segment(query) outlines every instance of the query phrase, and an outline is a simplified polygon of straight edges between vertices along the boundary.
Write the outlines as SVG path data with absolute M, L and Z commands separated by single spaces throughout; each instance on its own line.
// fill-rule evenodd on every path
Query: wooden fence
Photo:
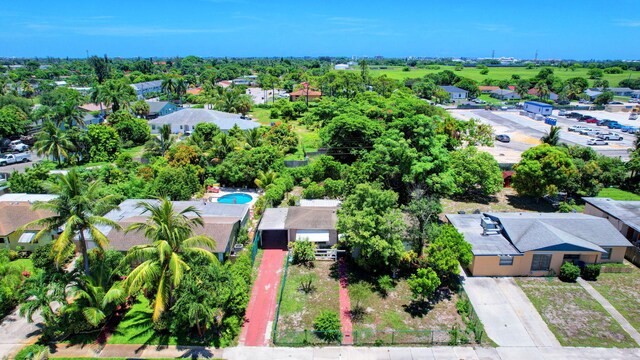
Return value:
M 628 247 L 625 254 L 625 259 L 626 259 L 635 265 L 639 267 L 640 267 L 640 249 L 634 246 L 635 247 Z

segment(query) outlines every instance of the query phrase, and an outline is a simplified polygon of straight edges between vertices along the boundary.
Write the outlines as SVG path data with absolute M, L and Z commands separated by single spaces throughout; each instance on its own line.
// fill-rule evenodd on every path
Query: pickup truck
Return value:
M 28 150 L 29 147 L 20 140 L 15 140 L 10 142 L 10 149 L 13 151 L 19 152 L 23 152 L 27 150 Z
M 5 154 L 1 156 L 0 157 L 0 166 L 6 166 L 6 165 L 18 163 L 23 162 L 28 162 L 32 160 L 31 158 L 31 154 L 27 153 L 19 153 L 15 154 Z

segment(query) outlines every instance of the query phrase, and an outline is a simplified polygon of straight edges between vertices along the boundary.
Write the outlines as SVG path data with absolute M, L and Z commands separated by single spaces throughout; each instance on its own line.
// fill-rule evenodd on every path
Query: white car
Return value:
M 568 129 L 568 131 L 573 132 L 578 132 L 582 129 L 587 128 L 587 127 L 580 125 L 573 125 L 575 126 L 570 126 Z
M 617 134 L 613 133 L 609 132 L 611 133 L 602 134 L 598 135 L 598 138 L 605 140 L 623 140 L 623 137 Z
M 595 146 L 602 145 L 608 145 L 608 142 L 604 141 L 605 140 L 592 138 L 587 141 L 587 145 Z
M 9 146 L 12 151 L 21 152 L 27 151 L 29 149 L 28 145 L 24 144 L 21 140 L 14 140 L 13 142 L 12 140 Z
M 584 135 L 585 135 L 589 132 L 594 131 L 594 129 L 586 127 L 583 128 L 577 131 L 581 134 Z

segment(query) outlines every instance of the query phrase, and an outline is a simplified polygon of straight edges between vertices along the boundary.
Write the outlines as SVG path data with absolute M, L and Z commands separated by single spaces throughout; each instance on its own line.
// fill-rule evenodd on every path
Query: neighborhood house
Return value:
M 176 134 L 194 130 L 197 125 L 201 123 L 211 123 L 217 125 L 223 132 L 227 132 L 236 125 L 242 130 L 250 130 L 261 126 L 259 123 L 244 119 L 241 115 L 212 110 L 200 109 L 189 109 L 176 111 L 167 115 L 159 117 L 148 122 L 151 127 L 151 133 L 158 133 L 161 127 L 166 124 L 170 125 L 172 133 Z
M 319 248 L 329 248 L 337 243 L 338 237 L 336 228 L 337 220 L 337 207 L 333 206 L 317 206 L 300 206 L 285 208 L 270 208 L 266 209 L 258 227 L 262 248 L 275 248 L 286 249 L 290 243 L 297 241 L 310 241 L 316 243 Z
M 584 213 L 587 214 L 604 218 L 609 220 L 614 227 L 624 236 L 630 241 L 637 246 L 640 241 L 640 201 L 619 201 L 606 198 L 584 197 L 585 204 Z
M 521 98 L 514 90 L 499 89 L 497 90 L 493 90 L 490 95 L 491 97 L 502 100 L 510 100 L 519 99 Z
M 57 197 L 54 195 L 13 193 L 0 196 L 0 248 L 6 248 L 12 250 L 16 250 L 19 248 L 26 251 L 32 251 L 40 245 L 51 242 L 55 234 L 51 233 L 44 236 L 37 241 L 34 236 L 42 229 L 39 227 L 29 227 L 23 231 L 18 229 L 34 221 L 49 217 L 53 215 L 51 212 L 43 210 L 32 210 L 32 205 L 36 202 L 47 202 Z
M 584 214 L 560 213 L 487 213 L 483 214 L 447 214 L 447 219 L 464 237 L 472 246 L 473 260 L 468 269 L 473 276 L 545 276 L 557 274 L 563 262 L 571 262 L 579 265 L 610 262 L 622 262 L 627 248 L 631 245 L 608 220 Z
M 140 100 L 145 98 L 145 95 L 152 93 L 158 93 L 162 92 L 162 80 L 154 80 L 156 81 L 151 81 L 132 84 L 130 85 L 135 91 L 138 99 Z
M 152 119 L 172 113 L 179 110 L 177 106 L 174 103 L 166 101 L 145 101 L 149 106 L 149 112 L 146 119 Z
M 463 100 L 467 98 L 468 96 L 468 91 L 462 89 L 455 86 L 440 86 L 441 88 L 447 92 L 450 96 L 450 100 L 454 101 L 459 100 Z
M 222 261 L 229 255 L 235 244 L 239 229 L 249 220 L 249 206 L 241 204 L 224 204 L 216 202 L 188 201 L 173 201 L 174 211 L 179 212 L 190 206 L 195 207 L 201 214 L 204 226 L 194 228 L 194 235 L 205 235 L 210 237 L 214 240 L 216 245 L 215 249 L 208 249 Z M 118 208 L 106 214 L 105 217 L 119 224 L 123 230 L 118 230 L 109 226 L 104 226 L 100 229 L 109 239 L 111 248 L 119 251 L 126 252 L 133 246 L 151 243 L 142 232 L 125 232 L 128 227 L 133 224 L 147 221 L 149 214 L 143 213 L 143 209 L 138 206 L 140 202 L 156 204 L 158 200 L 139 200 L 129 199 L 121 203 Z M 96 246 L 92 243 L 88 243 L 89 249 Z

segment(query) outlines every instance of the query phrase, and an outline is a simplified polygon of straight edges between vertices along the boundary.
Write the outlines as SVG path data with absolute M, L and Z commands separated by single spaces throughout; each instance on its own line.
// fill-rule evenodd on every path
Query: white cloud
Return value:
M 640 27 L 640 20 L 616 20 L 615 23 L 617 26 L 626 27 Z

